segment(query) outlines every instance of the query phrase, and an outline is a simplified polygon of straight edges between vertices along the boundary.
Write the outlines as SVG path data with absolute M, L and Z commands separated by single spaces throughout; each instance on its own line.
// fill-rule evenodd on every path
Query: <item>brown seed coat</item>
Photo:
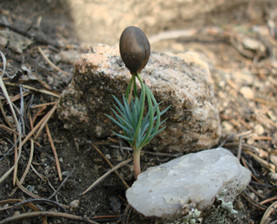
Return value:
M 120 39 L 120 51 L 121 57 L 124 63 L 129 70 L 130 70 L 131 74 L 133 74 L 137 72 L 139 73 L 146 65 L 148 61 L 150 54 L 150 44 L 146 36 L 142 30 L 138 28 L 133 26 L 128 26 L 122 33 Z

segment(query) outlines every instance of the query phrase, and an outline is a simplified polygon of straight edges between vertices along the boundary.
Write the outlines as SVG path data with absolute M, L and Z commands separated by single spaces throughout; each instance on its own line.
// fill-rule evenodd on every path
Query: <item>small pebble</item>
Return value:
M 78 200 L 74 200 L 70 202 L 70 207 L 71 209 L 75 209 L 79 207 L 80 201 Z
M 20 212 L 19 211 L 15 211 L 13 214 L 13 216 L 21 215 L 20 214 Z
M 223 121 L 222 124 L 223 130 L 227 132 L 231 132 L 233 130 L 233 126 L 228 122 L 227 121 Z
M 241 88 L 240 91 L 243 96 L 248 99 L 253 99 L 254 97 L 254 93 L 252 89 L 249 87 L 245 86 Z
M 255 133 L 258 135 L 262 135 L 264 133 L 264 129 L 262 125 L 259 124 L 255 125 L 255 126 L 254 130 L 255 128 Z
M 255 200 L 256 195 L 254 194 L 256 193 L 251 192 L 250 194 L 249 192 L 249 197 L 253 200 Z

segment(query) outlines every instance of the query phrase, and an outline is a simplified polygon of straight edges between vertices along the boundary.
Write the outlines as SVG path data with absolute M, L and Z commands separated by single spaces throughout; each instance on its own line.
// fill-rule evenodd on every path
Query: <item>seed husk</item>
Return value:
M 145 34 L 142 30 L 137 27 L 133 26 L 128 26 L 122 33 L 120 39 L 120 51 L 121 57 L 126 67 L 130 70 L 131 74 L 141 73 L 140 72 L 146 65 L 149 59 L 150 53 L 150 44 Z

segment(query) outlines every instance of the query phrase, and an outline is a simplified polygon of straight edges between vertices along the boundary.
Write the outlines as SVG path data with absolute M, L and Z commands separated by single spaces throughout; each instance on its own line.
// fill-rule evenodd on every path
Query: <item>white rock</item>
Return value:
M 251 175 L 250 171 L 244 167 L 240 165 L 239 161 L 229 150 L 222 148 L 217 148 L 194 153 L 188 154 L 164 164 L 150 168 L 138 176 L 138 180 L 128 189 L 126 195 L 129 203 L 139 212 L 146 216 L 169 217 L 176 217 L 182 215 L 185 209 L 195 208 L 201 210 L 211 206 L 216 196 L 224 192 L 224 202 L 232 202 L 238 194 L 246 188 L 250 181 Z

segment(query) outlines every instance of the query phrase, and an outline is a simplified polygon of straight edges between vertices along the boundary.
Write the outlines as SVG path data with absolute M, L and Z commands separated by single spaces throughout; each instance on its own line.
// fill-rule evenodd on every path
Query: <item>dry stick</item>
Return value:
M 9 199 L 1 201 L 0 200 L 0 204 L 5 204 L 16 203 L 21 202 L 24 200 L 20 199 Z M 31 203 L 27 203 L 26 206 L 27 206 L 35 211 L 40 211 L 39 207 L 38 207 L 35 205 Z M 0 211 L 2 211 L 15 207 L 13 206 L 10 206 L 6 207 L 0 208 Z M 43 224 L 47 224 L 47 221 L 45 217 L 42 217 Z
M 101 155 L 111 168 L 112 168 L 114 167 L 107 157 L 99 150 L 101 149 L 99 149 L 93 144 L 92 143 L 93 148 Z M 123 184 L 126 188 L 127 190 L 129 187 L 129 186 L 126 182 L 121 176 L 118 172 L 116 169 L 115 174 L 119 177 Z
M 31 120 L 32 123 L 35 123 L 36 119 L 40 116 L 42 116 L 43 112 L 46 108 L 46 106 L 41 108 L 35 113 L 35 114 Z
M 61 180 L 62 182 L 62 177 L 61 170 L 58 157 L 55 146 L 53 142 L 53 141 L 49 128 L 48 124 L 45 125 L 47 135 L 52 149 L 54 156 L 56 164 L 58 174 L 60 182 Z
M 21 178 L 19 182 L 20 182 L 21 185 L 24 181 L 30 169 L 33 158 L 34 150 L 34 141 L 35 140 L 31 139 L 31 143 L 30 152 L 29 159 L 26 167 Z M 12 192 L 10 195 L 11 195 L 14 193 Z
M 55 188 L 54 191 L 48 198 L 49 200 L 56 195 L 57 195 L 58 192 L 68 179 L 72 174 L 75 169 L 74 167 L 72 170 L 66 177 L 55 191 Z
M 18 149 L 16 144 L 17 140 L 17 136 L 14 134 L 13 133 L 14 137 L 14 141 L 15 145 L 14 150 L 14 165 L 13 180 L 13 186 L 15 186 L 17 177 L 18 163 L 19 160 L 18 155 Z M 18 158 L 18 162 L 17 160 Z
M 35 140 L 31 139 L 31 143 L 30 152 L 29 159 L 26 167 L 20 180 L 21 185 L 22 184 L 29 171 L 33 158 L 34 148 L 34 141 Z M 33 130 L 33 124 L 31 121 L 30 126 Z
M 21 99 L 22 96 L 20 92 L 19 94 L 15 95 L 16 96 L 11 97 L 11 102 L 14 102 L 20 99 Z M 30 94 L 30 92 L 26 92 L 23 94 L 23 98 L 24 97 Z
M 42 123 L 34 138 L 36 139 L 40 134 L 42 130 L 45 126 L 52 115 L 55 111 L 57 107 L 58 103 L 58 100 L 56 103 L 52 108 L 42 119 Z
M 0 74 L 0 86 L 6 99 L 8 102 L 10 109 L 12 113 L 12 116 L 16 125 L 16 128 L 19 135 L 18 136 L 19 141 L 18 152 L 18 156 L 17 153 L 17 147 L 15 147 L 16 153 L 15 159 L 16 157 L 16 160 L 11 170 L 10 168 L 8 175 L 14 168 L 15 170 L 14 176 L 16 176 L 16 171 L 18 162 L 21 155 L 22 147 L 22 143 L 21 128 L 20 126 L 15 112 L 13 106 L 6 88 L 4 83 L 2 79 L 5 73 L 6 63 L 6 59 L 1 50 L 0 52 L 3 61 L 3 65 L 2 76 Z M 6 178 L 4 173 L 4 175 L 0 178 L 0 183 L 3 182 L 1 181 L 3 176 Z M 15 177 L 14 179 L 13 184 L 15 184 Z M 17 140 L 15 143 L 16 144 Z
M 23 124 L 22 125 L 20 128 L 21 132 L 19 133 L 23 132 L 24 134 L 24 124 L 23 120 L 24 106 L 23 96 L 22 87 L 20 86 L 20 104 L 20 123 L 18 122 L 19 125 Z M 17 184 L 16 183 L 18 167 L 19 158 L 17 161 L 18 154 L 17 147 L 15 144 L 14 162 L 15 160 L 14 166 L 13 181 L 13 185 Z M 14 143 L 16 144 L 17 140 L 17 136 L 14 134 L 13 133 L 14 137 Z M 20 151 L 22 146 L 19 145 Z M 21 136 L 19 136 L 20 138 L 20 142 L 21 140 Z
M 90 218 L 82 217 L 66 213 L 60 212 L 40 211 L 42 212 L 31 212 L 23 214 L 17 215 L 12 216 L 0 221 L 0 224 L 5 224 L 14 222 L 29 218 L 39 217 L 43 217 L 47 216 L 54 217 L 70 219 L 91 224 L 100 224 L 96 222 L 89 219 Z
M 272 201 L 277 200 L 277 196 L 274 197 L 266 199 L 259 203 L 262 205 Z
M 34 141 L 35 140 L 31 139 L 31 146 L 29 158 L 27 165 L 19 182 L 22 184 L 24 180 L 27 175 L 27 173 L 28 173 L 32 162 L 34 150 Z M 8 195 L 11 196 L 16 192 L 17 188 L 16 188 Z
M 262 159 L 251 151 L 249 150 L 245 150 L 245 152 L 251 156 L 258 162 L 269 170 L 274 173 L 276 169 L 276 166 Z
M 59 98 L 60 98 L 60 94 L 57 92 L 49 90 L 43 89 L 38 89 L 34 87 L 28 85 L 22 84 L 21 85 L 22 87 L 28 89 L 32 90 L 36 92 L 38 92 L 52 96 Z M 13 86 L 17 86 L 17 84 L 8 82 L 6 82 L 6 85 Z
M 259 208 L 261 210 L 266 210 L 266 207 L 257 203 L 256 201 L 252 199 L 247 195 L 243 192 L 241 195 L 241 196 L 251 204 L 257 208 Z
M 24 144 L 27 142 L 37 129 L 41 130 L 44 126 L 46 123 L 50 118 L 54 112 L 56 108 L 57 104 L 55 105 L 54 105 L 52 109 L 44 116 L 32 130 L 32 131 L 28 133 L 28 134 L 23 141 L 19 143 L 20 149 L 21 149 Z M 0 183 L 8 177 L 8 176 L 13 170 L 15 166 L 14 164 L 4 175 L 0 178 Z M 21 152 L 21 150 L 19 152 L 19 157 L 18 155 L 17 162 L 18 162 Z M 35 139 L 37 136 L 36 134 Z
M 47 199 L 41 198 L 37 198 L 39 199 L 30 199 L 19 202 L 14 205 L 14 207 L 17 207 L 21 205 L 30 203 L 35 202 L 43 202 L 56 205 L 57 207 L 61 208 L 63 212 L 66 212 L 66 209 L 60 204 L 54 201 Z
M 19 203 L 23 201 L 22 199 L 8 199 L 0 201 L 0 204 L 6 205 L 4 204 L 10 204 Z M 25 205 L 36 211 L 40 211 L 40 209 L 35 205 L 31 203 L 28 203 Z M 0 211 L 3 211 L 14 207 L 13 205 L 11 206 L 2 207 L 1 206 Z
M 119 168 L 125 165 L 131 161 L 132 161 L 132 158 L 130 158 L 126 160 L 113 167 L 112 169 L 107 172 L 98 179 L 90 186 L 80 195 L 83 195 L 87 193 L 89 191 L 99 183 L 105 178 L 113 172 Z
M 37 195 L 36 195 L 33 193 L 29 191 L 23 186 L 21 184 L 18 179 L 16 179 L 16 183 L 20 190 L 22 191 L 29 196 L 33 198 L 39 199 L 42 197 L 40 197 Z
M 56 70 L 67 75 L 68 76 L 69 76 L 71 75 L 67 72 L 62 70 L 49 60 L 48 58 L 40 47 L 38 47 L 38 49 L 41 54 L 48 64 Z
M 242 145 L 242 137 L 239 137 L 239 144 L 237 156 L 237 157 L 239 161 L 241 157 Z
M 32 105 L 31 109 L 32 107 L 32 109 L 36 108 L 45 107 L 47 106 L 56 104 L 56 100 L 55 102 L 50 102 L 36 105 Z
M 264 183 L 258 179 L 254 174 L 252 170 L 251 173 L 251 177 L 254 179 L 259 183 Z M 247 167 L 246 160 L 242 157 L 241 159 L 243 164 L 247 169 L 251 170 L 249 167 L 248 165 Z
M 19 134 L 14 130 L 4 125 L 0 124 L 0 128 L 4 129 L 9 132 L 11 132 L 17 135 Z
M 2 114 L 4 118 L 4 120 L 8 125 L 10 128 L 13 128 L 13 125 L 12 125 L 7 117 L 6 113 L 5 113 L 1 100 L 0 102 L 0 109 Z
M 36 175 L 43 181 L 47 181 L 48 179 L 44 176 L 39 173 L 34 167 L 31 163 L 31 168 Z
M 276 201 L 268 207 L 263 216 L 261 220 L 260 224 L 262 224 L 269 223 L 267 222 L 270 217 L 270 216 L 274 211 L 276 214 L 277 206 L 277 201 Z

